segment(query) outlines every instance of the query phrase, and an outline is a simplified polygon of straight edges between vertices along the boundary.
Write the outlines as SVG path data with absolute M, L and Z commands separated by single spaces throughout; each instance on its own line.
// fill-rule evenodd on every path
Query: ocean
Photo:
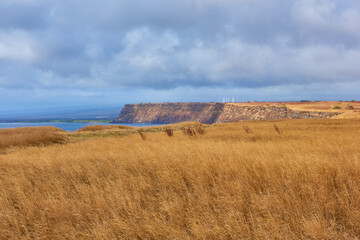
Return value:
M 48 126 L 52 126 L 60 128 L 66 131 L 75 131 L 83 127 L 90 125 L 116 125 L 116 123 L 78 123 L 58 122 L 36 122 L 26 123 L 17 122 L 13 123 L 0 123 L 0 129 L 7 128 L 29 127 Z M 117 125 L 131 126 L 135 127 L 156 126 L 160 124 L 158 124 L 119 124 Z

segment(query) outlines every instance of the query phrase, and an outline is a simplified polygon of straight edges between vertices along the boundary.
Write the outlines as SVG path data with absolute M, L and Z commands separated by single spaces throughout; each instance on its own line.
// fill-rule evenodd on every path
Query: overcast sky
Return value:
M 221 101 L 223 97 L 233 97 L 239 101 L 258 100 L 348 100 L 360 98 L 360 0 L 153 0 L 60 0 L 0 0 L 0 114 L 4 115 L 7 111 L 56 108 L 117 107 L 127 103 L 150 102 L 203 101 Z

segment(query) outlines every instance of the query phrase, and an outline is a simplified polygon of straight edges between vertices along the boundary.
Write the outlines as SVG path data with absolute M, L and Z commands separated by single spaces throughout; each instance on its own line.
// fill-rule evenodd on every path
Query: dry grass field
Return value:
M 47 145 L 64 142 L 65 140 L 64 136 L 59 133 L 64 131 L 58 128 L 54 127 L 23 127 L 25 128 L 5 129 L 0 129 L 0 151 L 6 148 L 20 146 L 25 147 L 23 146 L 40 145 Z
M 360 110 L 360 101 L 356 101 L 355 100 L 351 101 L 307 101 L 301 102 L 297 101 L 293 102 L 250 102 L 232 103 L 228 103 L 231 104 L 241 106 L 275 106 L 280 107 L 285 105 L 287 107 L 293 110 L 306 111 L 329 111 L 331 112 L 336 111 L 345 112 L 351 110 Z M 341 108 L 336 109 L 333 108 L 337 106 Z M 354 108 L 349 109 L 349 106 Z
M 90 130 L 74 133 L 59 133 L 66 140 L 60 144 L 17 147 L 0 154 L 0 239 L 357 239 L 360 235 L 360 119 L 323 119 L 319 120 L 296 120 L 247 122 L 196 126 L 190 135 L 188 129 L 192 124 L 140 129 L 140 135 L 137 129 L 114 129 L 107 135 L 111 129 L 97 129 L 91 138 L 87 137 Z M 74 141 L 73 134 L 84 134 L 81 140 Z M 5 137 L 0 134 L 0 142 Z
M 300 111 L 309 111 L 332 112 L 341 112 L 343 113 L 333 118 L 343 119 L 352 118 L 360 118 L 360 101 L 322 101 L 288 102 L 254 102 L 232 103 L 228 103 L 233 105 L 242 106 L 274 106 L 278 107 L 285 106 L 290 109 Z
M 106 130 L 123 129 L 132 129 L 132 127 L 119 125 L 89 125 L 87 126 L 82 128 L 76 131 L 78 132 L 93 131 Z

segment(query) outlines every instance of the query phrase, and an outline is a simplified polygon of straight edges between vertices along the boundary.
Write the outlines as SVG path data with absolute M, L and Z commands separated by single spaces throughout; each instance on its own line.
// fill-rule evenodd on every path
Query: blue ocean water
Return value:
M 57 122 L 42 122 L 22 123 L 17 122 L 13 123 L 0 123 L 0 129 L 7 128 L 29 127 L 48 126 L 52 126 L 60 128 L 66 131 L 74 131 L 83 127 L 90 125 L 115 125 L 115 123 L 77 123 Z M 156 126 L 160 124 L 158 124 L 117 124 L 120 125 L 131 126 L 135 127 Z

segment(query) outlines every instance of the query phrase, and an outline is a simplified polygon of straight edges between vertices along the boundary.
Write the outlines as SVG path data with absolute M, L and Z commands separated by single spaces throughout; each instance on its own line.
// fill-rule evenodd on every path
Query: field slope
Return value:
M 356 239 L 360 234 L 360 119 L 330 119 L 310 120 L 260 121 L 207 125 L 189 123 L 169 126 L 165 127 L 148 128 L 138 129 L 93 129 L 89 129 L 75 133 L 63 133 L 68 140 L 64 143 L 45 146 L 15 147 L 10 151 L 0 154 L 0 239 L 306 239 Z M 73 142 L 74 135 L 83 137 Z

